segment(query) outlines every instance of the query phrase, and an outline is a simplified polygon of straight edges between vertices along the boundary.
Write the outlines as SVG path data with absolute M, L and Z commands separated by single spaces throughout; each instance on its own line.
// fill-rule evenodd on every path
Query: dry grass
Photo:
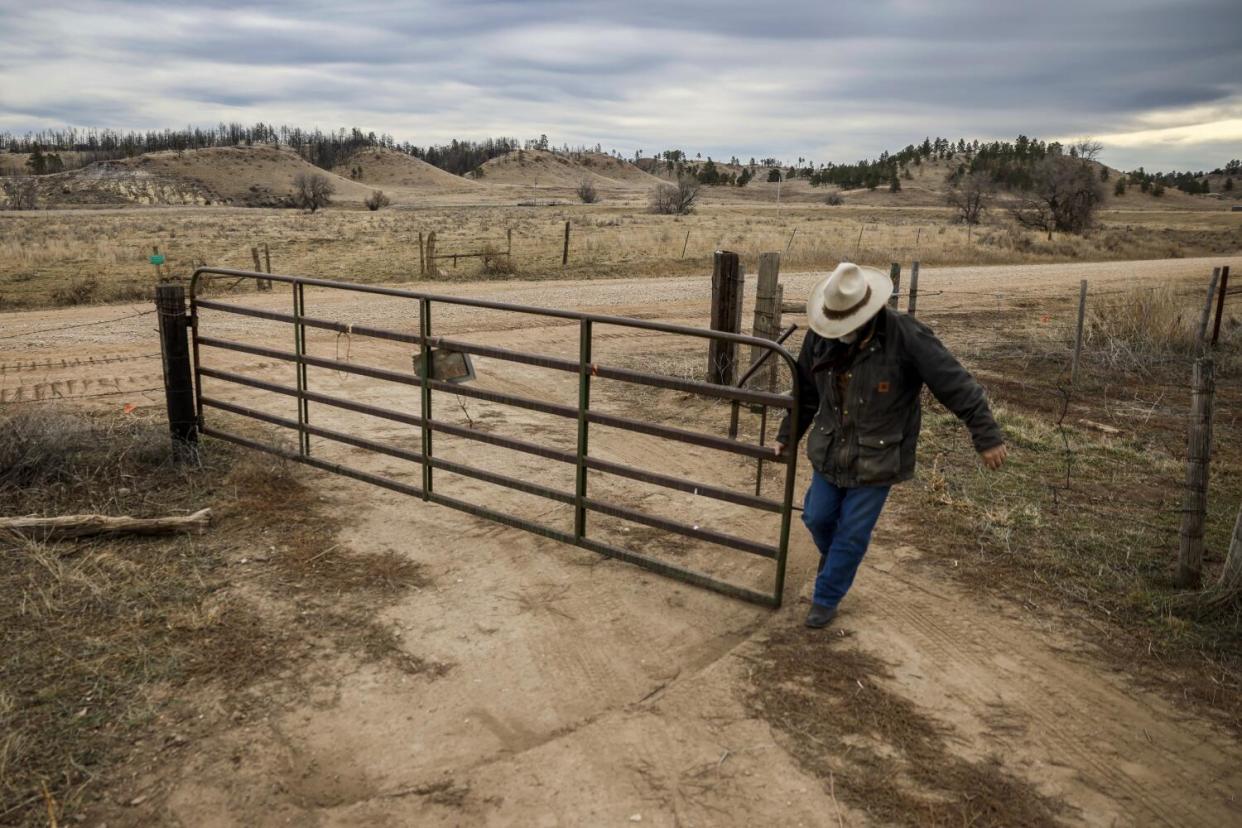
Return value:
M 1153 289 L 1136 289 L 1129 292 L 1104 296 L 1089 304 L 1085 338 L 1088 345 L 1109 367 L 1142 373 L 1148 372 L 1153 365 L 1172 357 L 1187 357 L 1193 352 L 1196 342 L 1196 326 L 1201 307 L 1182 291 L 1167 286 Z
M 819 778 L 830 792 L 880 824 L 918 826 L 1055 826 L 1065 806 L 1042 795 L 1029 783 L 1007 773 L 998 760 L 971 762 L 949 751 L 943 730 L 910 700 L 884 687 L 889 671 L 875 658 L 849 647 L 841 636 L 793 628 L 778 630 L 769 638 L 752 674 L 754 685 L 750 698 L 752 709 L 783 735 L 793 756 L 805 770 Z
M 0 412 L 0 498 L 7 512 L 22 514 L 103 513 L 148 516 L 212 507 L 217 517 L 206 537 L 136 538 L 44 544 L 0 537 L 0 628 L 4 628 L 6 653 L 0 671 L 0 824 L 46 824 L 45 784 L 56 801 L 60 819 L 89 811 L 121 776 L 126 761 L 147 761 L 139 744 L 214 725 L 198 714 L 227 707 L 256 682 L 275 682 L 293 663 L 338 654 L 433 677 L 447 668 L 409 654 L 391 628 L 375 620 L 377 612 L 425 582 L 418 565 L 391 552 L 357 553 L 334 542 L 337 524 L 317 513 L 317 496 L 286 465 L 211 442 L 203 446 L 201 467 L 171 463 L 166 430 L 160 423 L 134 417 L 97 418 L 41 407 Z M 294 678 L 263 691 L 269 704 L 298 691 Z M 210 695 L 211 705 L 195 705 L 200 693 Z
M 1201 255 L 1242 249 L 1242 227 L 1227 214 L 1180 210 L 1104 214 L 1101 230 L 1085 237 L 1058 237 L 1051 242 L 1012 227 L 1001 215 L 971 235 L 945 209 L 799 205 L 773 210 L 770 205 L 706 202 L 691 216 L 648 216 L 641 204 L 571 205 L 542 208 L 491 206 L 381 211 L 331 210 L 309 215 L 286 210 L 226 208 L 164 208 L 156 210 L 92 210 L 0 214 L 0 308 L 36 307 L 68 301 L 53 295 L 90 277 L 99 283 L 89 301 L 110 301 L 151 287 L 156 275 L 147 260 L 152 245 L 159 244 L 173 276 L 187 277 L 197 262 L 250 269 L 250 246 L 269 243 L 275 271 L 360 281 L 408 281 L 418 278 L 418 234 L 436 231 L 439 254 L 505 247 L 505 231 L 512 228 L 514 266 L 527 278 L 654 276 L 707 272 L 714 249 L 737 250 L 752 273 L 762 251 L 783 251 L 785 269 L 824 269 L 845 258 L 868 261 L 919 260 L 925 265 L 1024 263 Z M 480 276 L 482 260 L 467 260 L 445 273 L 450 280 Z M 561 268 L 564 221 L 571 221 L 569 265 Z

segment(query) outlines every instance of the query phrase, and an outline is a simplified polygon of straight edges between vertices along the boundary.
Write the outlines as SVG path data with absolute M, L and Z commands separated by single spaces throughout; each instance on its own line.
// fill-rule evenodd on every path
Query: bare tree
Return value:
M 391 204 L 391 200 L 382 190 L 374 190 L 365 200 L 365 204 L 369 210 L 376 211 Z
M 681 176 L 676 186 L 666 185 L 660 185 L 651 191 L 650 198 L 650 212 L 659 214 L 684 215 L 693 212 L 700 193 L 700 185 L 696 178 L 689 176 Z
M 599 195 L 593 183 L 588 179 L 584 178 L 578 186 L 576 191 L 577 195 L 582 202 L 588 204 L 592 204 L 599 201 Z
M 3 182 L 2 187 L 10 210 L 32 210 L 37 208 L 37 183 L 33 177 L 22 177 Z
M 291 197 L 295 206 L 313 213 L 318 209 L 329 204 L 332 196 L 335 192 L 335 188 L 331 181 L 324 175 L 319 173 L 302 173 L 295 175 Z
M 1087 137 L 1071 145 L 1071 149 L 1077 157 L 1086 161 L 1096 161 L 1104 148 L 1103 144 L 1097 140 Z
M 1104 190 L 1090 164 L 1080 159 L 1066 156 L 1053 155 L 1045 158 L 1036 165 L 1033 171 L 1033 185 L 1029 194 L 1013 212 L 1014 219 L 1023 226 L 1046 231 L 1050 239 L 1054 230 L 1071 233 L 1081 233 L 1092 226 L 1095 212 L 1104 196 Z
M 977 225 L 991 202 L 994 191 L 993 185 L 987 174 L 977 171 L 957 180 L 946 196 L 946 203 L 956 211 L 957 220 L 968 225 Z

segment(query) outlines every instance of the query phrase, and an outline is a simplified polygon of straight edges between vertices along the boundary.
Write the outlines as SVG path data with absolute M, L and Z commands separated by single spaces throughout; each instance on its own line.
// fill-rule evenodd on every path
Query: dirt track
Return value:
M 770 613 L 556 543 L 351 481 L 323 476 L 320 483 L 329 508 L 348 521 L 343 543 L 406 552 L 425 564 L 435 585 L 390 612 L 411 654 L 454 666 L 441 679 L 412 678 L 374 667 L 343 675 L 326 663 L 310 681 L 323 691 L 269 719 L 211 737 L 165 787 L 161 818 L 189 824 L 610 824 L 819 824 L 861 821 L 793 762 L 767 724 L 750 716 L 738 695 L 767 629 L 799 623 L 814 552 L 806 533 L 795 527 L 785 611 Z M 1068 819 L 1091 824 L 1224 825 L 1242 820 L 1234 794 L 1242 780 L 1242 747 L 1206 722 L 1189 720 L 1121 675 L 1103 674 L 1081 642 L 1056 629 L 1037 628 L 1019 610 L 909 571 L 913 549 L 880 543 L 871 551 L 837 628 L 894 666 L 893 687 L 954 730 L 956 749 L 971 758 L 998 755 L 1008 769 L 1073 807 Z M 0 315 L 0 401 L 90 398 L 101 405 L 161 404 L 154 317 L 139 305 Z M 454 285 L 447 293 L 703 324 L 707 308 L 704 278 Z M 936 290 L 1074 293 L 1081 277 L 1099 289 L 1166 278 L 1198 283 L 1212 265 L 1242 263 L 1235 259 L 925 270 L 928 315 L 934 317 Z M 661 440 L 600 430 L 591 447 L 605 457 L 744 488 L 754 467 L 699 451 L 669 451 Z M 577 328 L 445 309 L 435 316 L 436 333 L 554 355 L 576 356 Z M 737 509 L 613 482 L 610 494 L 657 512 L 743 532 L 771 533 L 771 519 L 739 517 Z M 307 313 L 362 324 L 413 325 L 417 312 L 406 303 L 310 291 Z M 572 439 L 572 425 L 549 417 L 470 402 L 466 411 L 482 428 L 560 446 Z M 636 398 L 600 383 L 601 405 L 719 430 L 726 414 L 663 395 Z M 565 488 L 568 473 L 537 460 L 445 439 L 444 456 Z M 481 386 L 560 401 L 573 393 L 573 378 L 554 380 L 537 369 L 480 360 Z M 596 361 L 638 364 L 699 359 L 658 337 L 623 332 L 600 340 Z M 418 406 L 414 390 L 321 370 L 312 373 L 311 387 L 394 408 Z M 408 367 L 408 350 L 320 333 L 311 337 L 311 353 L 396 368 Z M 660 553 L 743 580 L 767 577 L 758 564 L 682 546 L 659 547 Z M 412 438 L 407 428 L 314 408 L 315 422 L 399 444 Z M 291 348 L 287 329 L 242 318 L 211 318 L 214 334 Z M 291 384 L 287 364 L 212 350 L 206 362 Z M 418 469 L 342 448 L 329 455 L 416 481 Z M 207 392 L 290 416 L 291 407 L 215 383 Z M 528 497 L 513 497 L 505 508 L 550 522 L 566 514 Z M 498 490 L 472 481 L 445 479 L 446 493 L 496 502 Z M 289 297 L 279 293 L 233 300 L 286 311 Z M 805 294 L 814 274 L 785 275 L 786 298 Z M 437 399 L 437 413 L 465 422 L 454 401 Z M 600 524 L 608 536 L 624 541 L 624 528 Z

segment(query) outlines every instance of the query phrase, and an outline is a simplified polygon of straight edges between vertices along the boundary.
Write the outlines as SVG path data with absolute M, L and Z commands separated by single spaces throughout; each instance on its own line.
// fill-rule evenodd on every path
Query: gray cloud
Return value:
M 144 129 L 232 120 L 359 126 L 422 144 L 454 137 L 549 134 L 557 142 L 601 144 L 628 152 L 678 146 L 718 157 L 764 155 L 850 161 L 938 134 L 954 137 L 1111 135 L 1105 159 L 1121 166 L 1209 168 L 1242 153 L 1242 54 L 1235 42 L 1242 16 L 1235 0 L 1049 0 L 1040 4 L 899 0 L 751 3 L 566 0 L 486 0 L 334 3 L 117 0 L 86 2 L 0 0 L 0 129 L 19 131 L 67 125 Z

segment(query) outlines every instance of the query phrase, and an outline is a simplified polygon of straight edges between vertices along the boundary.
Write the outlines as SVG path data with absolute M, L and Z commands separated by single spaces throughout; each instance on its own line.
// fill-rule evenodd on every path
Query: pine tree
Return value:
M 26 163 L 33 175 L 44 175 L 47 171 L 47 160 L 40 145 L 35 144 L 33 148 L 30 156 Z
M 1234 182 L 1232 177 L 1225 179 L 1223 187 L 1223 191 L 1232 191 L 1234 188 Z
M 889 191 L 892 193 L 900 192 L 901 188 L 900 179 L 895 169 L 890 176 L 889 187 Z

